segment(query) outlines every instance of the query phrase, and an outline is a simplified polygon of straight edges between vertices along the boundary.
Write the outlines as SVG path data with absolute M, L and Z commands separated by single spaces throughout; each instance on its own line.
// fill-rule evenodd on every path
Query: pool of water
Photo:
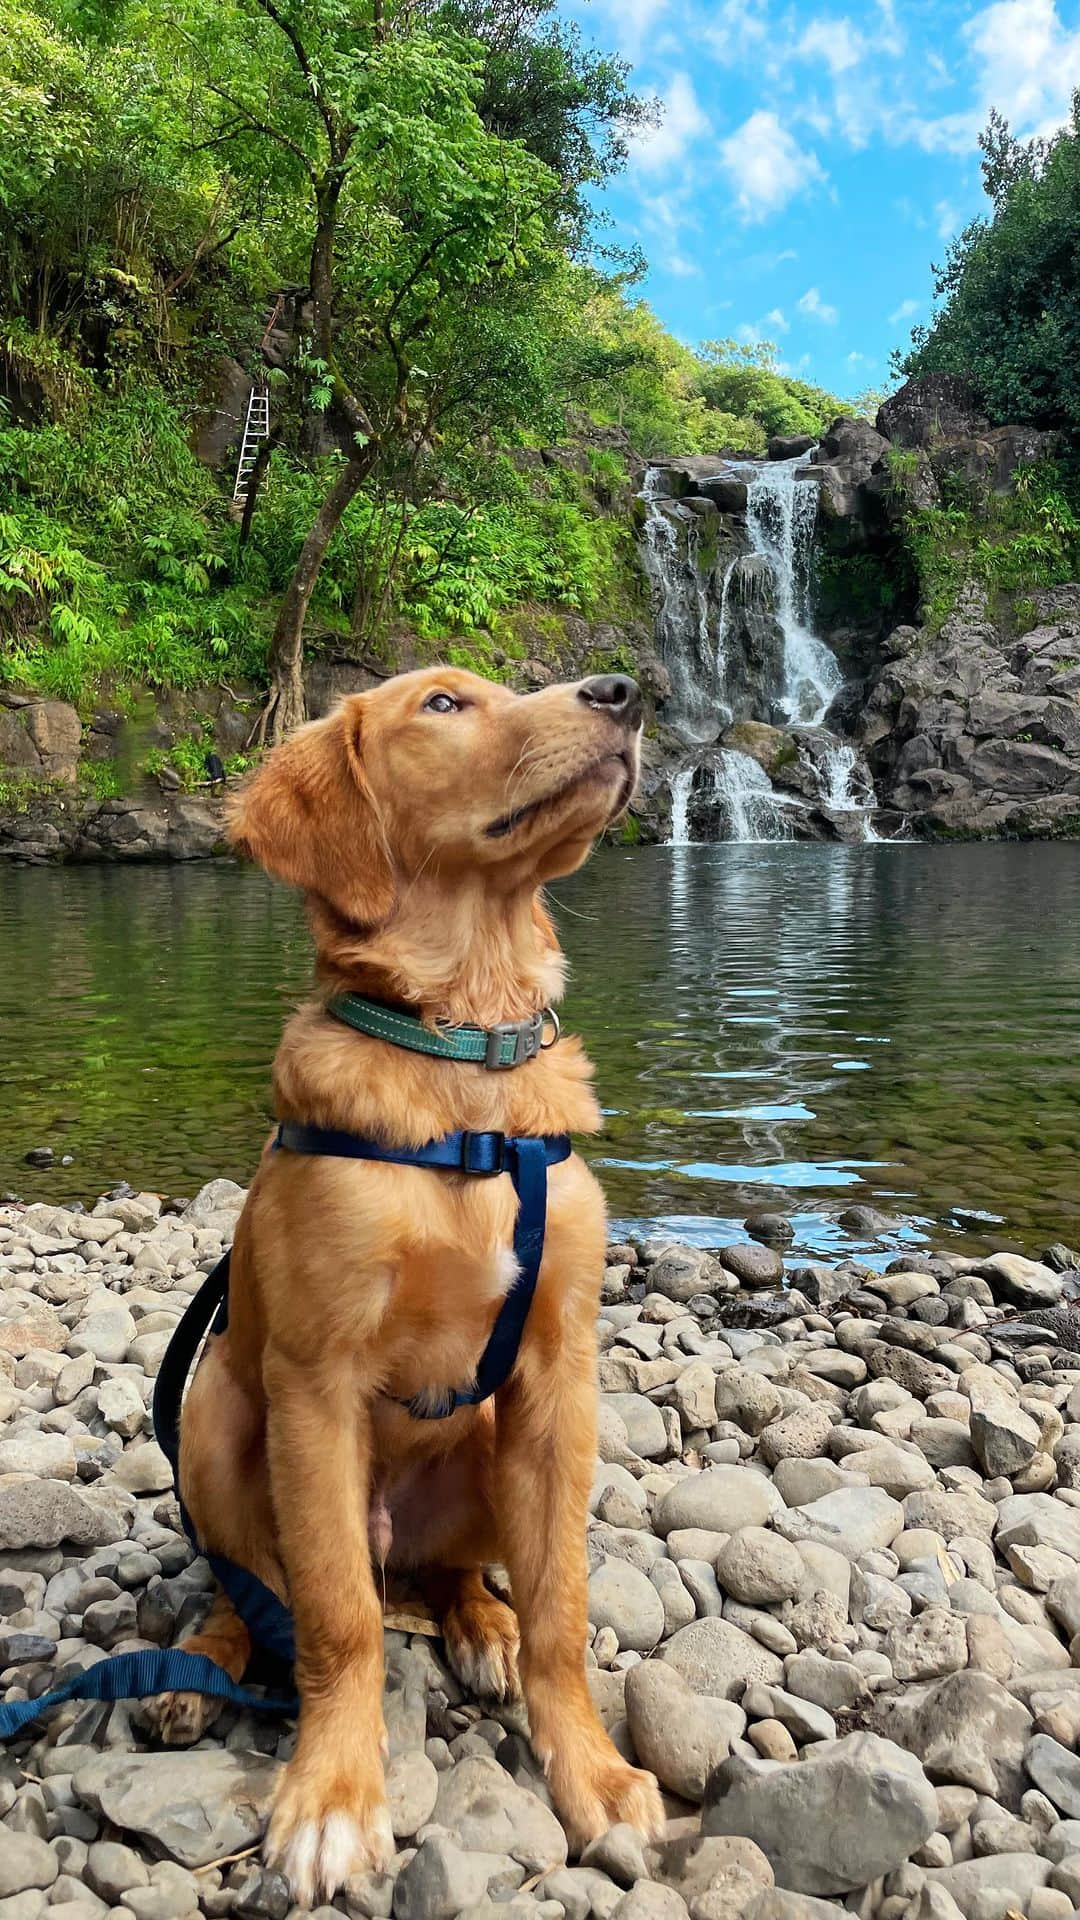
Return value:
M 856 1203 L 877 1206 L 907 1222 L 890 1240 L 928 1236 L 960 1245 L 1039 1248 L 1054 1238 L 1080 1241 L 1080 846 L 822 847 L 799 843 L 605 851 L 555 892 L 555 910 L 572 969 L 563 1019 L 586 1036 L 607 1116 L 604 1136 L 589 1145 L 618 1226 L 647 1224 L 710 1244 L 732 1237 L 752 1208 L 778 1208 L 793 1218 L 799 1251 L 825 1253 L 866 1243 L 836 1225 L 836 1214 Z M 193 867 L 32 869 L 0 873 L 0 1187 L 26 1196 L 90 1200 L 118 1179 L 183 1194 L 214 1175 L 249 1178 L 268 1117 L 269 1067 L 284 1013 L 303 994 L 311 962 L 300 904 L 257 873 L 210 863 Z M 23 1164 L 27 1149 L 44 1144 L 74 1156 L 71 1167 L 37 1171 Z

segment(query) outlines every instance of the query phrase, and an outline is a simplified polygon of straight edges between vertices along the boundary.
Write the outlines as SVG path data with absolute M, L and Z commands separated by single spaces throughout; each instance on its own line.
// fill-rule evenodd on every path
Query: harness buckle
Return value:
M 488 1029 L 484 1065 L 487 1070 L 498 1070 L 515 1067 L 537 1057 L 542 1047 L 545 1017 L 542 1013 L 519 1022 L 509 1021 L 500 1022 Z M 510 1057 L 504 1057 L 504 1043 L 510 1039 L 513 1043 Z
M 495 1177 L 506 1171 L 506 1137 L 503 1133 L 483 1132 L 478 1133 L 466 1130 L 462 1134 L 461 1167 L 465 1173 L 478 1177 Z M 480 1148 L 480 1142 L 495 1144 L 494 1164 L 488 1163 L 486 1158 L 487 1147 Z

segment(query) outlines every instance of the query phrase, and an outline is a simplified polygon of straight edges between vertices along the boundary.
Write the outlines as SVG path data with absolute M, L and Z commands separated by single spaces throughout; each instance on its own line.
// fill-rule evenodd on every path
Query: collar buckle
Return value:
M 541 1012 L 521 1021 L 505 1021 L 488 1028 L 484 1065 L 486 1070 L 493 1071 L 515 1067 L 536 1058 L 542 1047 L 545 1017 Z

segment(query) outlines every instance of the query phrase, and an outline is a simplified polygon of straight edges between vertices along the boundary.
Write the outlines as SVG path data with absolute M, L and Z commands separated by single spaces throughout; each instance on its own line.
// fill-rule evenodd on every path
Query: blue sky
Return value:
M 633 65 L 635 86 L 665 102 L 663 125 L 636 142 L 626 174 L 603 196 L 618 241 L 639 241 L 651 264 L 642 290 L 666 325 L 691 345 L 709 337 L 772 338 L 788 368 L 845 396 L 887 382 L 889 355 L 932 310 L 932 263 L 943 259 L 949 238 L 984 207 L 976 136 L 995 105 L 1022 136 L 1049 132 L 1067 116 L 1071 89 L 1080 85 L 1080 0 L 861 0 L 849 9 L 818 0 L 571 0 L 566 8 L 596 45 L 620 51 Z

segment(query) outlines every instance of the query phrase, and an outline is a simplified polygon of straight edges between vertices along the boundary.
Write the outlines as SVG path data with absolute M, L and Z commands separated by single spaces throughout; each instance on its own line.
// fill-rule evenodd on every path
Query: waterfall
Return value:
M 805 465 L 805 455 L 788 461 L 774 461 L 754 466 L 748 483 L 747 526 L 752 550 L 769 559 L 776 581 L 778 619 L 784 638 L 784 683 L 779 700 L 789 721 L 819 725 L 841 684 L 841 674 L 832 653 L 810 630 L 808 608 L 814 536 L 818 503 L 817 483 L 797 475 Z
M 679 769 L 672 777 L 670 785 L 671 803 L 671 825 L 669 846 L 685 846 L 691 844 L 689 825 L 689 803 L 695 771 L 692 765 Z
M 714 790 L 717 804 L 722 811 L 727 831 L 723 837 L 733 841 L 754 842 L 781 840 L 790 837 L 790 828 L 783 802 L 775 792 L 765 771 L 751 756 L 731 748 L 719 752 L 714 770 Z
M 658 647 L 673 684 L 672 719 L 685 740 L 701 743 L 712 741 L 732 717 L 719 695 L 715 667 L 717 648 L 710 636 L 709 576 L 701 574 L 701 530 L 698 516 L 660 492 L 660 470 L 649 467 L 639 497 L 645 507 L 638 548 L 651 590 Z
M 821 756 L 820 765 L 821 786 L 820 803 L 827 810 L 859 815 L 863 841 L 874 842 L 880 839 L 873 827 L 870 816 L 875 803 L 872 787 L 868 797 L 865 790 L 865 770 L 861 765 L 855 748 L 848 742 L 836 738 Z M 864 775 L 863 791 L 857 791 L 855 775 L 861 771 Z

